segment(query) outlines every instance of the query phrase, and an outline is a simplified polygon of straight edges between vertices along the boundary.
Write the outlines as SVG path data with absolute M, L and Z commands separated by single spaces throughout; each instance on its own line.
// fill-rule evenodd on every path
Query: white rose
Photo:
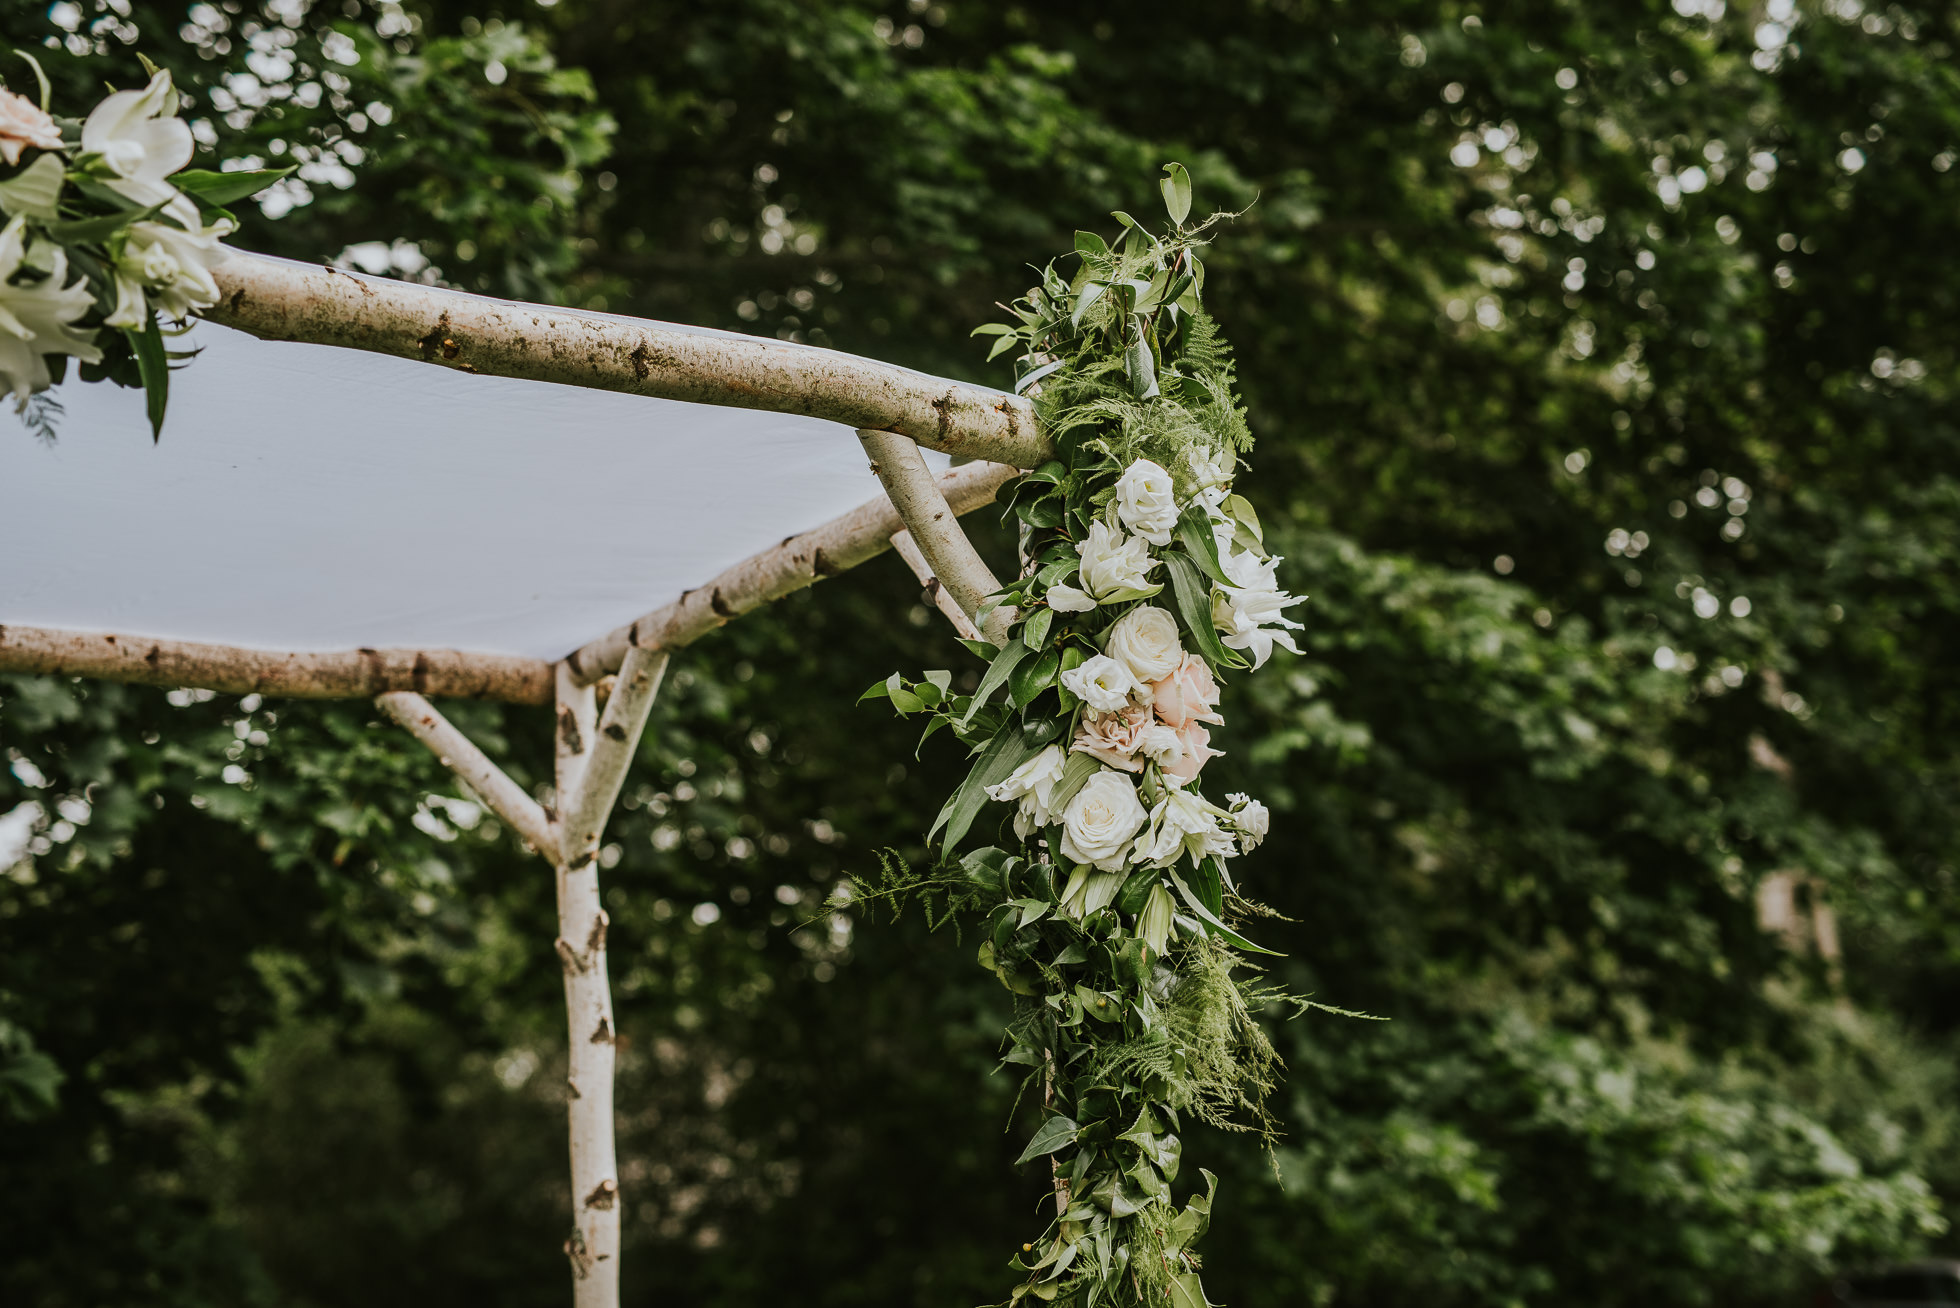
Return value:
M 1161 590 L 1161 584 L 1149 581 L 1149 574 L 1159 562 L 1150 555 L 1147 541 L 1139 537 L 1128 537 L 1098 518 L 1090 524 L 1087 538 L 1075 546 L 1081 560 L 1080 572 L 1084 590 L 1099 602 L 1150 596 Z
M 1236 843 L 1219 825 L 1218 819 L 1230 815 L 1192 791 L 1178 787 L 1169 791 L 1149 815 L 1150 827 L 1136 842 L 1135 856 L 1138 861 L 1153 866 L 1168 866 L 1187 853 L 1194 867 L 1212 854 L 1226 859 L 1237 853 Z
M 166 178 L 189 164 L 195 149 L 191 129 L 176 116 L 177 99 L 168 70 L 158 71 L 144 90 L 112 93 L 99 103 L 82 126 L 81 153 L 99 156 L 109 175 L 101 180 L 113 190 L 145 206 L 169 204 L 172 215 L 195 221 L 196 210 Z
M 1055 820 L 1052 808 L 1053 793 L 1066 765 L 1066 752 L 1058 745 L 1051 745 L 1017 768 L 1005 781 L 987 788 L 989 798 L 1002 802 L 1020 801 L 1014 822 L 1017 837 L 1024 840 L 1035 830 L 1049 825 Z
M 1119 518 L 1130 530 L 1151 543 L 1160 547 L 1168 545 L 1179 515 L 1170 474 L 1162 467 L 1147 459 L 1138 459 L 1123 472 L 1116 486 L 1116 500 Z
M 1105 769 L 1088 780 L 1065 807 L 1060 853 L 1075 862 L 1090 864 L 1105 872 L 1122 871 L 1130 845 L 1147 816 L 1130 779 L 1122 773 Z
M 1235 793 L 1227 796 L 1231 806 L 1231 819 L 1239 832 L 1243 850 L 1249 853 L 1265 839 L 1270 829 L 1270 812 L 1264 804 L 1244 794 Z
M 1180 666 L 1184 653 L 1179 640 L 1177 624 L 1168 610 L 1145 604 L 1125 614 L 1111 629 L 1105 645 L 1108 654 L 1124 664 L 1138 682 L 1149 683 L 1164 679 Z
M 1093 655 L 1075 668 L 1061 674 L 1061 684 L 1092 708 L 1104 712 L 1112 712 L 1129 705 L 1131 693 L 1140 687 L 1125 665 L 1105 655 Z
M 1205 450 L 1193 445 L 1187 452 L 1187 461 L 1195 489 L 1194 500 L 1204 505 L 1208 512 L 1216 514 L 1224 499 L 1229 495 L 1231 481 L 1230 464 L 1222 452 Z

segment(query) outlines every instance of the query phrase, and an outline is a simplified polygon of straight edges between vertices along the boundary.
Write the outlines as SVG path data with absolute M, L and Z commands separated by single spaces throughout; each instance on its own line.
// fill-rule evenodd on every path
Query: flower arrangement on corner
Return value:
M 1009 1302 L 1205 1307 L 1195 1243 L 1208 1225 L 1216 1177 L 1177 1204 L 1183 1122 L 1272 1132 L 1263 1106 L 1278 1060 L 1252 1013 L 1277 993 L 1243 977 L 1253 945 L 1238 928 L 1254 907 L 1239 895 L 1231 864 L 1268 835 L 1267 807 L 1240 793 L 1216 803 L 1202 788 L 1226 672 L 1260 667 L 1297 627 L 1252 505 L 1232 490 L 1235 470 L 1252 441 L 1235 398 L 1230 357 L 1202 303 L 1207 224 L 1189 225 L 1189 175 L 1174 163 L 1162 185 L 1171 228 L 1155 236 L 1124 212 L 1117 242 L 1078 232 L 1072 278 L 1050 264 L 1007 322 L 980 327 L 1017 360 L 1017 391 L 1030 393 L 1058 456 L 1005 486 L 1000 495 L 1021 533 L 1022 574 L 986 602 L 1013 612 L 1004 646 L 962 641 L 988 664 L 971 694 L 953 694 L 951 672 L 892 677 L 867 692 L 965 742 L 974 762 L 926 837 L 936 866 L 919 873 L 887 854 L 881 877 L 857 882 L 858 897 L 893 906 L 919 898 L 933 926 L 955 919 L 979 926 L 978 961 L 1018 997 L 1003 1064 L 1022 1067 L 1043 1113 L 1020 1161 L 1048 1160 L 1054 1216 L 1014 1261 L 1025 1275 Z M 960 852 L 989 805 L 1007 805 L 995 844 Z
M 238 225 L 224 206 L 250 197 L 292 170 L 214 171 L 188 169 L 196 148 L 190 128 L 177 114 L 180 99 L 168 72 L 154 68 L 144 89 L 111 92 L 81 120 L 52 115 L 48 79 L 32 56 L 16 51 L 33 69 L 39 88 L 39 101 L 0 86 L 0 216 L 0 389 L 11 395 L 29 427 L 50 438 L 59 406 L 44 392 L 64 378 L 70 357 L 78 362 L 82 378 L 144 388 L 154 437 L 161 435 L 172 360 L 184 355 L 166 349 L 165 338 L 180 333 L 192 312 L 215 304 L 220 296 L 211 269 L 227 256 L 223 241 Z

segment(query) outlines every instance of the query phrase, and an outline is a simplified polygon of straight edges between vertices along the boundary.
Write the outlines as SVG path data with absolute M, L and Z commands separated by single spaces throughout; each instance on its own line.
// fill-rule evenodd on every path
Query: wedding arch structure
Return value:
M 614 1025 L 598 873 L 602 835 L 673 652 L 765 603 L 896 549 L 963 636 L 997 583 L 956 522 L 1053 452 L 1026 399 L 806 345 L 511 302 L 239 252 L 216 270 L 223 298 L 192 332 L 200 357 L 177 377 L 167 438 L 153 448 L 140 392 L 69 382 L 57 445 L 37 444 L 21 430 L 0 441 L 0 493 L 12 531 L 0 592 L 0 671 L 78 676 L 243 695 L 370 699 L 428 748 L 554 869 L 569 1051 L 568 1102 L 573 1233 L 567 1243 L 578 1308 L 618 1304 L 621 1212 L 613 1126 Z M 555 782 L 548 805 L 513 781 L 433 705 L 441 697 L 483 698 L 555 710 Z

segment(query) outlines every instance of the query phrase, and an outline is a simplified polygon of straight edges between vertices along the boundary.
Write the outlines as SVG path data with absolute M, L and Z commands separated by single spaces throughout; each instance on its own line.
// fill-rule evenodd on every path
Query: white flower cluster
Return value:
M 83 122 L 78 145 L 66 146 L 54 118 L 27 98 L 0 88 L 0 160 L 17 167 L 27 149 L 42 152 L 0 185 L 0 209 L 9 219 L 0 233 L 0 386 L 21 404 L 52 382 L 45 356 L 58 353 L 92 363 L 101 359 L 93 328 L 78 326 L 96 302 L 85 280 L 70 282 L 66 250 L 34 225 L 57 222 L 62 191 L 72 176 L 94 182 L 141 206 L 141 216 L 105 239 L 115 302 L 101 322 L 111 328 L 144 328 L 152 308 L 178 321 L 220 299 L 211 269 L 227 255 L 220 241 L 234 229 L 228 220 L 204 226 L 197 205 L 168 179 L 191 162 L 195 146 L 189 126 L 176 116 L 177 98 L 168 71 L 158 71 L 143 90 L 110 93 Z
M 1082 705 L 1071 742 L 1047 747 L 986 793 L 995 800 L 1016 803 L 1015 832 L 1024 840 L 1040 830 L 1059 825 L 1058 853 L 1078 868 L 1063 899 L 1066 910 L 1080 917 L 1112 903 L 1131 869 L 1228 859 L 1256 847 L 1267 834 L 1271 817 L 1262 803 L 1236 793 L 1223 808 L 1204 798 L 1194 783 L 1212 756 L 1208 726 L 1220 724 L 1218 686 L 1206 661 L 1182 648 L 1178 623 L 1168 609 L 1147 603 L 1130 608 L 1106 632 L 1102 650 L 1061 674 L 1060 682 Z M 1298 652 L 1285 628 L 1299 628 L 1282 611 L 1300 601 L 1277 588 L 1277 560 L 1239 546 L 1239 524 L 1224 511 L 1230 480 L 1218 463 L 1193 458 L 1193 494 L 1180 506 L 1168 471 L 1148 460 L 1136 460 L 1118 480 L 1111 521 L 1098 518 L 1078 546 L 1080 587 L 1054 584 L 1046 593 L 1051 608 L 1066 613 L 1154 597 L 1164 588 L 1149 575 L 1161 562 L 1151 549 L 1169 546 L 1187 504 L 1204 506 L 1228 584 L 1214 584 L 1209 615 L 1223 645 L 1248 652 L 1257 668 L 1277 644 Z M 1162 885 L 1154 887 L 1140 916 L 1139 933 L 1159 953 L 1174 928 L 1174 905 Z M 1072 755 L 1087 755 L 1103 765 L 1068 795 L 1059 795 Z
M 1116 523 L 1099 518 L 1091 523 L 1085 540 L 1077 544 L 1079 587 L 1060 583 L 1047 589 L 1048 604 L 1058 612 L 1084 612 L 1097 607 L 1156 596 L 1164 587 L 1150 577 L 1160 563 L 1150 548 L 1168 546 L 1181 513 L 1169 472 L 1149 459 L 1135 460 L 1118 480 L 1114 504 Z M 1283 612 L 1301 600 L 1279 589 L 1276 573 L 1279 560 L 1239 546 L 1239 525 L 1222 508 L 1230 492 L 1230 478 L 1222 463 L 1194 451 L 1190 459 L 1195 490 L 1191 501 L 1203 506 L 1211 522 L 1221 568 L 1229 582 L 1212 586 L 1212 618 L 1226 647 L 1248 653 L 1256 670 L 1269 658 L 1275 644 L 1299 653 L 1287 630 L 1301 627 Z

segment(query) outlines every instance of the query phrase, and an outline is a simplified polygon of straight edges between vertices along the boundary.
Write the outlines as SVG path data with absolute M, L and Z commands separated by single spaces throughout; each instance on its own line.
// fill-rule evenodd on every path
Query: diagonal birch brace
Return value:
M 956 512 L 949 504 L 913 440 L 891 432 L 863 429 L 858 432 L 874 471 L 925 560 L 940 583 L 969 617 L 977 618 L 981 604 L 1001 586 L 959 526 Z M 979 625 L 988 641 L 1002 646 L 1013 615 L 1011 609 L 996 606 Z
M 891 537 L 892 548 L 904 559 L 936 606 L 962 637 L 977 640 L 981 638 L 972 621 L 941 583 L 908 531 L 900 531 Z
M 678 598 L 566 656 L 579 678 L 592 681 L 618 668 L 629 646 L 675 650 L 757 607 L 859 565 L 890 548 L 892 536 L 907 526 L 889 497 L 881 495 L 838 518 L 786 540 L 730 568 Z M 1017 472 L 1013 467 L 992 463 L 968 463 L 939 476 L 935 490 L 957 515 L 967 513 L 993 502 L 997 488 Z
M 375 702 L 386 714 L 422 742 L 478 796 L 542 856 L 555 862 L 559 859 L 560 835 L 543 808 L 421 695 L 405 690 L 381 694 Z

